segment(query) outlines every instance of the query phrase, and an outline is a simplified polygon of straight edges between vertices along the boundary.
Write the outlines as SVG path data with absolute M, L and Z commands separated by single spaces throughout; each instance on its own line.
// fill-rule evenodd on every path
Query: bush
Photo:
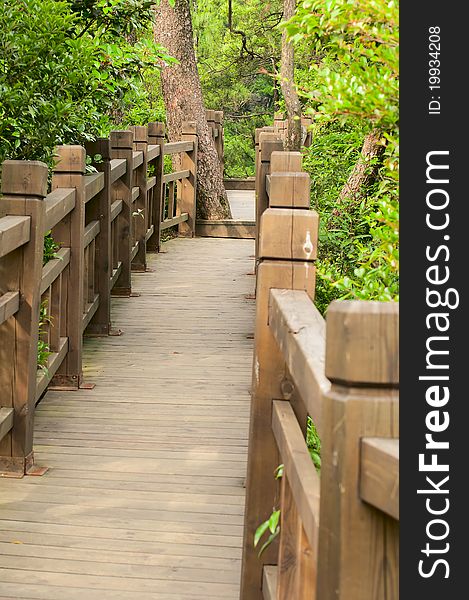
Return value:
M 224 124 L 225 144 L 225 176 L 228 178 L 238 178 L 251 177 L 255 175 L 255 129 L 271 123 L 271 117 L 269 115 L 234 120 L 226 119 Z
M 358 130 L 363 136 L 372 130 L 379 138 L 384 150 L 375 182 L 362 191 L 360 200 L 333 203 L 339 194 L 338 181 L 349 157 L 357 153 L 358 148 L 354 141 L 344 148 L 345 156 L 334 158 L 328 150 L 331 139 L 320 142 L 325 130 L 321 130 L 309 158 L 311 168 L 320 167 L 313 174 L 324 180 L 321 169 L 325 170 L 331 180 L 330 191 L 320 185 L 317 203 L 324 220 L 321 230 L 320 262 L 318 272 L 323 303 L 336 297 L 389 301 L 399 299 L 398 273 L 399 265 L 398 225 L 398 163 L 399 143 L 398 100 L 399 79 L 398 74 L 399 46 L 398 3 L 394 0 L 331 0 L 325 3 L 320 0 L 301 0 L 296 15 L 286 26 L 288 33 L 304 52 L 310 52 L 310 73 L 300 92 L 316 122 L 335 127 L 337 122 Z M 332 139 L 332 147 L 340 146 L 340 140 Z M 315 147 L 319 152 L 320 160 L 314 155 Z
M 54 145 L 82 141 L 98 131 L 103 118 L 101 109 L 105 98 L 96 69 L 99 64 L 98 48 L 88 37 L 73 39 L 76 17 L 70 12 L 68 3 L 54 0 L 1 0 L 2 8 L 0 12 L 0 161 L 10 158 L 15 159 L 39 159 L 52 163 Z
M 0 137 L 0 161 L 10 158 L 17 159 L 40 159 L 51 164 L 55 145 L 64 144 L 80 144 L 99 135 L 107 135 L 112 127 L 133 120 L 133 124 L 156 119 L 162 115 L 161 97 L 154 91 L 158 88 L 159 59 L 169 62 L 173 60 L 153 40 L 150 24 L 152 2 L 148 0 L 90 0 L 70 2 L 59 0 L 0 0 Z

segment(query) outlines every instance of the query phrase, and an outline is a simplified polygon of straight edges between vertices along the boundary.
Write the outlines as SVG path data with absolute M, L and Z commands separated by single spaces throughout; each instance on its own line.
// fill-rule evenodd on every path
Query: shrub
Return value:
M 76 17 L 71 13 L 67 2 L 52 0 L 1 0 L 2 8 L 0 12 L 0 161 L 10 158 L 19 159 L 41 159 L 51 164 L 54 145 L 82 141 L 99 130 L 102 114 L 100 109 L 105 99 L 105 91 L 99 86 L 100 79 L 96 75 L 96 66 L 99 62 L 99 49 L 88 37 L 74 39 L 73 34 L 76 24 Z

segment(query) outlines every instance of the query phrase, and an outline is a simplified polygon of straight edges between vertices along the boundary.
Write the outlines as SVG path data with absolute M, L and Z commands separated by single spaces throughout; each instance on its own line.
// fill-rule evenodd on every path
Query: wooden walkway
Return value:
M 36 463 L 50 467 L 44 476 L 0 481 L 0 598 L 59 600 L 174 600 L 209 599 L 238 600 L 239 588 L 251 374 L 254 301 L 249 298 L 254 286 L 252 240 L 176 239 L 164 244 L 163 253 L 149 257 L 154 272 L 135 274 L 135 289 L 141 296 L 113 300 L 113 324 L 124 331 L 123 336 L 85 340 L 85 380 L 96 384 L 95 389 L 75 392 L 48 392 L 39 406 L 35 423 Z

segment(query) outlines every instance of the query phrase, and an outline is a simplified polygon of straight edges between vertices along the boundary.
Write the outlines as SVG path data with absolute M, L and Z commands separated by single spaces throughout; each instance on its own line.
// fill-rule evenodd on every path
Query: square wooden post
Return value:
M 215 140 L 215 144 L 220 162 L 222 176 L 224 172 L 224 132 L 223 123 L 224 115 L 223 111 L 215 111 L 215 125 L 218 135 Z
M 260 225 L 259 248 L 259 262 L 256 293 L 256 317 L 251 412 L 246 490 L 246 499 L 240 600 L 262 600 L 262 574 L 264 565 L 277 564 L 278 545 L 273 543 L 259 559 L 253 544 L 254 533 L 259 525 L 268 518 L 279 495 L 278 485 L 274 477 L 274 472 L 280 461 L 271 425 L 273 401 L 284 397 L 282 384 L 288 377 L 287 367 L 268 324 L 269 298 L 271 288 L 305 290 L 313 300 L 315 288 L 315 261 L 317 252 L 318 215 L 313 211 L 296 208 L 268 208 L 262 212 Z M 283 159 L 277 158 L 277 169 L 286 168 L 290 160 L 289 153 L 282 153 Z M 282 182 L 274 184 L 274 194 L 279 195 L 275 188 Z M 269 162 L 272 155 L 271 150 L 268 154 Z
M 122 200 L 123 205 L 121 213 L 117 216 L 117 259 L 121 264 L 121 272 L 112 291 L 112 295 L 119 296 L 131 296 L 131 256 L 133 236 L 132 217 L 133 155 L 133 132 L 124 130 L 111 131 L 110 141 L 111 145 L 111 159 L 126 159 L 126 173 L 112 185 L 111 194 L 111 202 Z
M 147 267 L 146 256 L 146 236 L 149 222 L 148 207 L 147 170 L 148 171 L 147 157 L 148 143 L 148 128 L 145 126 L 134 126 L 130 128 L 134 135 L 134 141 L 133 148 L 135 152 L 143 152 L 143 161 L 134 172 L 134 178 L 133 185 L 139 188 L 139 194 L 137 199 L 133 205 L 132 217 L 135 230 L 135 240 L 138 245 L 138 250 L 132 262 L 132 270 L 139 272 L 145 272 Z
M 266 185 L 266 177 L 271 173 L 270 162 L 271 156 L 274 151 L 283 151 L 283 144 L 276 133 L 263 131 L 259 132 L 259 155 L 257 163 L 258 170 L 256 173 L 256 264 L 259 258 L 259 237 L 261 217 L 263 213 L 269 206 L 269 202 Z
M 11 317 L 0 326 L 1 345 L 0 373 L 1 406 L 14 408 L 13 427 L 0 443 L 0 473 L 20 477 L 33 467 L 33 427 L 35 406 L 40 295 L 44 244 L 45 210 L 43 201 L 47 191 L 48 167 L 39 161 L 4 161 L 2 168 L 2 190 L 3 196 L 0 200 L 0 216 L 30 216 L 29 242 L 0 259 L 0 296 L 7 292 L 20 291 L 19 309 L 15 316 Z
M 327 310 L 326 375 L 333 385 L 323 399 L 322 430 L 320 516 L 317 597 L 321 600 L 374 600 L 378 598 L 398 600 L 399 523 L 384 513 L 365 503 L 360 497 L 360 454 L 362 437 L 377 437 L 394 438 L 399 436 L 399 305 L 395 303 L 356 301 L 334 301 Z
M 156 183 L 153 189 L 153 213 L 151 220 L 154 226 L 154 232 L 147 242 L 147 251 L 152 252 L 159 252 L 161 245 L 161 221 L 162 207 L 164 200 L 163 194 L 164 190 L 163 180 L 164 170 L 164 155 L 165 133 L 165 127 L 164 123 L 154 122 L 148 123 L 148 143 L 152 145 L 158 145 L 160 149 L 160 155 L 154 160 Z
M 59 146 L 56 151 L 58 161 L 53 170 L 52 189 L 63 188 L 76 188 L 76 200 L 74 209 L 59 223 L 53 228 L 52 233 L 55 242 L 61 247 L 70 248 L 71 252 L 69 264 L 63 272 L 62 277 L 63 302 L 62 306 L 61 337 L 68 337 L 68 352 L 62 364 L 53 379 L 51 385 L 57 387 L 64 387 L 68 389 L 78 389 L 82 380 L 83 303 L 84 259 L 85 194 L 84 181 L 86 152 L 82 146 Z
M 197 178 L 197 162 L 198 140 L 197 127 L 195 122 L 187 122 L 183 124 L 182 137 L 182 141 L 189 141 L 193 143 L 193 149 L 182 154 L 182 162 L 181 169 L 190 171 L 189 177 L 182 180 L 181 191 L 181 197 L 179 203 L 181 213 L 188 213 L 188 221 L 179 224 L 178 231 L 180 237 L 194 237 L 195 233 L 196 217 L 196 200 Z
M 98 220 L 100 225 L 100 231 L 95 240 L 95 290 L 99 295 L 99 306 L 87 328 L 87 334 L 96 335 L 108 335 L 111 328 L 110 283 L 112 272 L 111 237 L 111 182 L 110 178 L 111 168 L 111 153 L 110 140 L 106 138 L 101 138 L 86 145 L 87 153 L 92 156 L 101 155 L 102 161 L 93 163 L 96 169 L 104 174 L 104 187 L 95 198 L 90 201 L 87 206 L 87 213 L 91 220 Z

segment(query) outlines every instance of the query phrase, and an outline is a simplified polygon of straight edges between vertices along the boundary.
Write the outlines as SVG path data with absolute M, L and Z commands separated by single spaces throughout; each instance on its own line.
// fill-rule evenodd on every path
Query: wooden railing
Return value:
M 0 200 L 0 472 L 20 476 L 32 469 L 33 461 L 33 425 L 35 406 L 49 384 L 61 389 L 77 389 L 82 383 L 82 334 L 111 335 L 111 295 L 130 296 L 132 289 L 131 271 L 145 271 L 147 267 L 147 251 L 159 251 L 161 230 L 177 225 L 179 236 L 193 236 L 195 231 L 197 160 L 197 133 L 194 123 L 185 123 L 181 141 L 165 144 L 163 123 L 151 123 L 146 127 L 133 127 L 129 130 L 112 132 L 109 139 L 99 139 L 84 148 L 80 146 L 62 146 L 57 149 L 57 161 L 51 176 L 51 191 L 47 194 L 49 173 L 46 165 L 36 161 L 5 161 L 2 166 L 2 196 Z M 53 259 L 43 266 L 44 237 L 49 230 L 59 248 Z M 181 171 L 164 175 L 163 156 L 180 154 Z M 46 368 L 37 369 L 38 336 L 49 349 Z M 97 173 L 85 175 L 86 154 L 93 157 Z M 41 305 L 47 314 L 39 331 Z
M 302 146 L 309 147 L 312 141 L 312 134 L 311 130 L 312 118 L 304 116 L 302 116 L 301 121 L 302 142 Z M 283 139 L 287 133 L 288 122 L 283 112 L 277 112 L 274 117 L 274 121 L 273 130 L 280 135 Z
M 222 175 L 224 171 L 224 128 L 223 124 L 224 120 L 224 115 L 223 111 L 206 110 L 206 117 L 208 125 L 214 140 L 215 146 L 220 163 Z
M 318 228 L 318 215 L 310 209 L 309 176 L 301 171 L 301 154 L 280 152 L 277 132 L 262 132 L 259 137 L 257 181 L 257 209 L 260 221 L 257 254 L 256 320 L 246 504 L 241 590 L 241 600 L 275 599 L 280 600 L 389 600 L 398 598 L 399 479 L 398 424 L 398 303 L 335 301 L 327 308 L 327 324 L 314 305 Z M 273 507 L 280 510 L 280 535 L 259 558 L 253 542 L 256 528 L 270 517 Z M 308 415 L 313 420 L 322 441 L 320 474 L 315 467 L 305 440 Z M 273 474 L 280 463 L 284 465 L 280 486 Z

